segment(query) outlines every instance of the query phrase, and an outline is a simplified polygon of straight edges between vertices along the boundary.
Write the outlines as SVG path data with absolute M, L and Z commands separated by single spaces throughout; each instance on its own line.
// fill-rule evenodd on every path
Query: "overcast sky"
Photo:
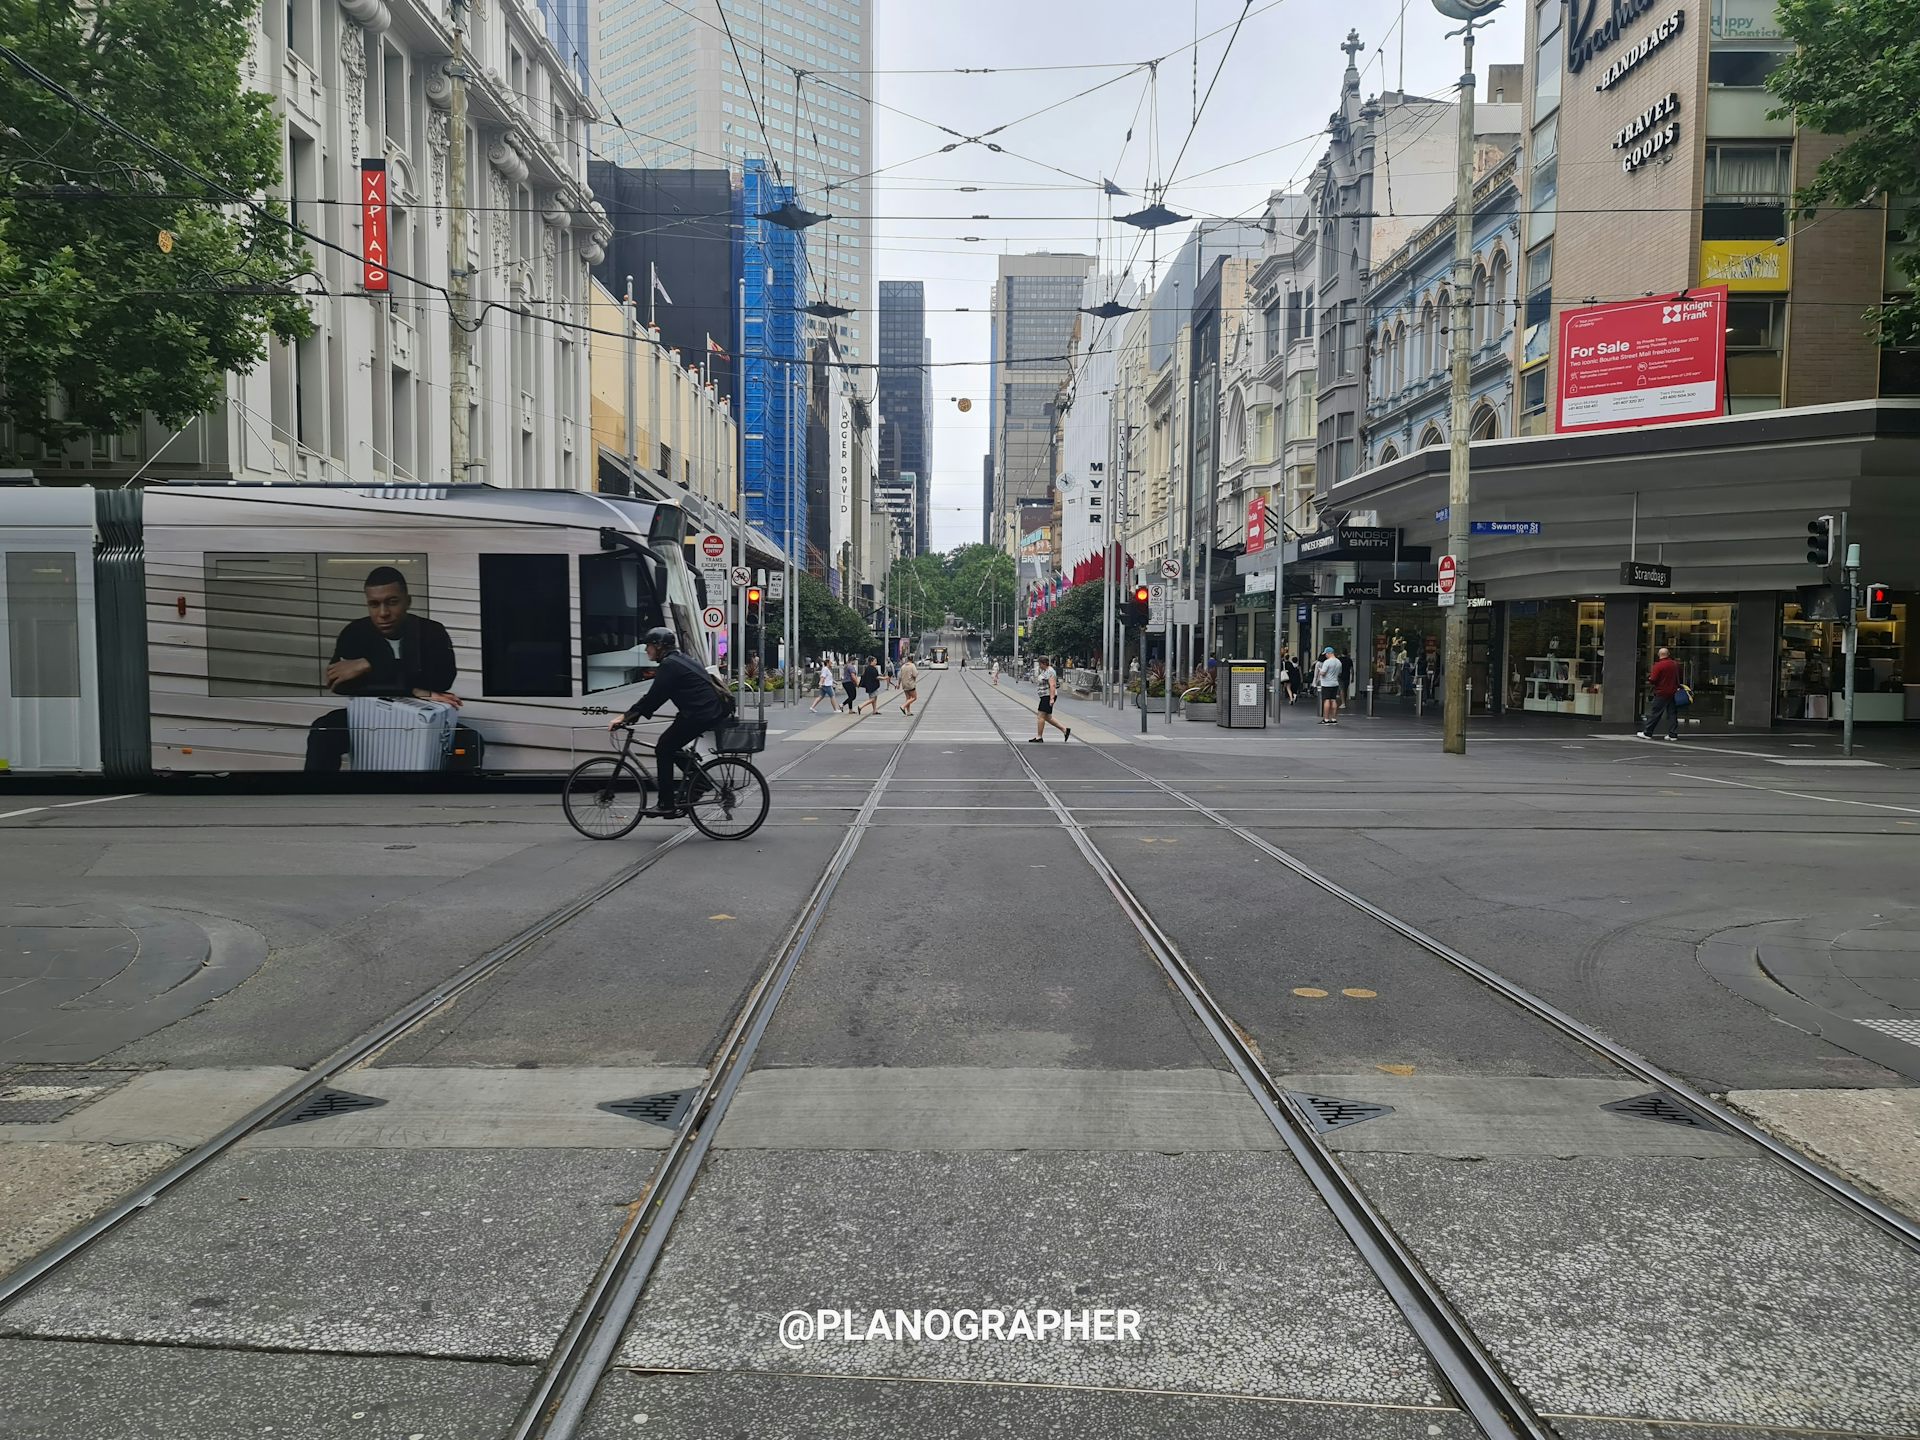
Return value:
M 1321 151 L 1345 61 L 1339 46 L 1350 26 L 1360 31 L 1363 94 L 1400 87 L 1432 95 L 1450 93 L 1459 75 L 1459 46 L 1426 0 L 1251 0 L 1100 0 L 868 0 L 876 5 L 876 102 L 876 139 L 875 220 L 869 240 L 879 278 L 924 280 L 934 358 L 932 544 L 941 551 L 981 538 L 981 458 L 987 446 L 988 306 L 996 254 L 1044 250 L 1129 255 L 1140 232 L 1124 226 L 1107 241 L 1098 191 L 1081 180 L 1110 176 L 1137 198 L 1115 201 L 1117 214 L 1140 206 L 1148 180 L 1163 178 L 1186 144 L 1167 196 L 1172 209 L 1202 217 L 1257 213 L 1268 192 L 1302 182 Z M 1517 0 L 1476 41 L 1482 99 L 1487 64 L 1521 60 L 1524 17 Z M 1248 14 L 1188 144 L 1196 88 L 1204 96 L 1227 44 L 1227 32 L 1192 47 L 1195 32 L 1230 26 L 1245 8 Z M 974 137 L 1020 119 L 991 139 L 1009 154 L 968 143 L 948 154 L 919 158 L 954 139 L 934 125 Z M 1128 67 L 1162 55 L 1156 85 Z M 1161 258 L 1178 248 L 1179 232 L 1162 230 Z M 1149 145 L 1156 99 L 1159 123 L 1157 158 Z M 996 74 L 955 75 L 957 67 L 994 67 Z M 1149 250 L 1142 247 L 1135 271 L 1144 284 Z M 966 415 L 953 402 L 961 395 L 974 403 Z M 1014 71 L 1033 66 L 1104 67 Z

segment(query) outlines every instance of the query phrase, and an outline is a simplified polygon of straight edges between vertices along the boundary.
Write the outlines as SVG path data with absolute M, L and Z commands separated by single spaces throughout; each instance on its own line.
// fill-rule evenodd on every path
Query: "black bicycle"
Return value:
M 765 776 L 746 756 L 764 749 L 765 721 L 727 721 L 713 729 L 713 755 L 703 755 L 696 742 L 685 747 L 680 756 L 683 813 L 709 838 L 738 841 L 752 835 L 763 824 L 770 807 L 770 790 Z M 588 759 L 568 773 L 561 798 L 568 820 L 581 835 L 598 840 L 618 839 L 633 830 L 649 808 L 651 783 L 633 756 L 636 747 L 649 754 L 654 747 L 638 741 L 632 724 L 617 727 L 623 737 L 616 754 Z

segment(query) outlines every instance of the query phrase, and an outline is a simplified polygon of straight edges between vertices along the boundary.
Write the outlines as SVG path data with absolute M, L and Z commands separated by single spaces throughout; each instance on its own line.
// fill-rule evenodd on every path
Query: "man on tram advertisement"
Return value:
M 410 614 L 412 600 L 404 573 L 394 566 L 374 567 L 363 584 L 368 616 L 353 620 L 341 630 L 323 676 L 329 692 L 348 697 L 408 698 L 457 710 L 463 702 L 450 690 L 458 673 L 453 644 L 446 628 L 434 620 Z M 312 722 L 307 739 L 305 770 L 310 773 L 337 772 L 353 748 L 348 708 L 329 711 Z

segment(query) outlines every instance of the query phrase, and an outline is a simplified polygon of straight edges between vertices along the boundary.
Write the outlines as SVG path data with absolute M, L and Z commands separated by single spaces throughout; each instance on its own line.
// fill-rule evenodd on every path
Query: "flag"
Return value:
M 670 305 L 674 303 L 657 274 L 657 268 L 650 264 L 650 270 L 652 290 L 663 300 Z
M 719 355 L 723 358 L 730 358 L 728 352 L 708 335 L 707 340 L 707 348 L 710 353 Z

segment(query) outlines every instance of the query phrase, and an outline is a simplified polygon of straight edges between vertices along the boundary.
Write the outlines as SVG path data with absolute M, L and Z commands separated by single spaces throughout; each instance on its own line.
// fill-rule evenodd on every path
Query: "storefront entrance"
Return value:
M 1738 606 L 1734 602 L 1661 600 L 1648 602 L 1644 611 L 1642 663 L 1640 667 L 1638 714 L 1645 715 L 1649 702 L 1645 675 L 1660 647 L 1667 647 L 1681 667 L 1682 682 L 1692 690 L 1692 703 L 1685 713 L 1689 721 L 1722 726 L 1731 722 L 1734 688 L 1734 632 Z
M 1845 678 L 1844 627 L 1841 623 L 1807 620 L 1800 604 L 1788 603 L 1782 606 L 1774 713 L 1780 720 L 1838 720 L 1843 716 Z M 1859 647 L 1854 666 L 1855 720 L 1863 723 L 1920 720 L 1920 683 L 1907 683 L 1919 677 L 1909 652 L 1908 605 L 1896 603 L 1891 620 L 1871 621 L 1859 612 Z
M 1370 673 L 1376 713 L 1424 711 L 1440 704 L 1443 673 L 1445 611 L 1439 607 L 1419 605 L 1376 605 L 1372 612 Z

